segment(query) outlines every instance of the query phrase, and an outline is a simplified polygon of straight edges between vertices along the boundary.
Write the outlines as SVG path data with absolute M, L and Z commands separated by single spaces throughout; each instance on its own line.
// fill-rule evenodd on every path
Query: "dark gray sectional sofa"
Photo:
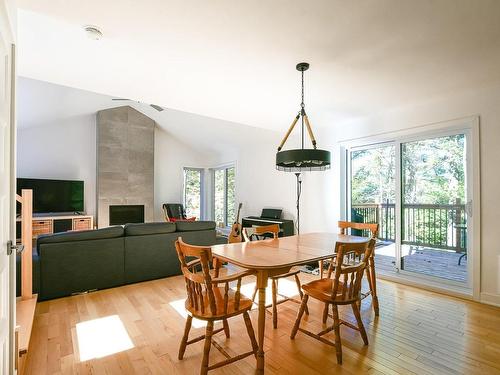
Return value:
M 68 232 L 42 236 L 38 238 L 36 248 L 33 252 L 33 288 L 39 299 L 44 300 L 132 283 L 176 275 L 181 273 L 174 242 L 180 236 L 188 243 L 199 245 L 213 245 L 225 241 L 216 237 L 215 222 L 207 221 L 192 222 L 129 224 L 88 231 Z M 20 262 L 18 262 L 18 294 L 20 290 Z

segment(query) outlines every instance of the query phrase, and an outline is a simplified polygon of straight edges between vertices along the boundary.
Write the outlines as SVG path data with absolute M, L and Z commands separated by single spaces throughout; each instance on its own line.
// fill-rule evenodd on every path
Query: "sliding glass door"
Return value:
M 464 283 L 467 281 L 467 217 L 465 208 L 466 196 L 466 134 L 456 134 L 449 136 L 430 138 L 401 143 L 401 228 L 402 237 L 401 252 L 401 270 Z
M 352 147 L 347 150 L 347 166 L 346 170 L 347 194 L 346 217 L 353 222 L 379 223 L 379 231 L 375 253 L 377 270 L 384 272 L 392 272 L 421 277 L 450 284 L 469 286 L 469 273 L 470 255 L 467 251 L 471 230 L 468 225 L 467 212 L 472 198 L 467 187 L 468 131 L 461 131 L 414 137 L 401 137 L 385 143 Z

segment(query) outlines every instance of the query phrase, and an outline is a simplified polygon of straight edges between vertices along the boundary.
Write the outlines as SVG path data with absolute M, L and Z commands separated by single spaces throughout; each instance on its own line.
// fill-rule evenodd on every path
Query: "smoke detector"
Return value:
M 88 38 L 92 39 L 93 40 L 99 40 L 102 38 L 103 34 L 99 28 L 95 26 L 91 25 L 86 25 L 85 27 L 84 25 L 84 30 Z

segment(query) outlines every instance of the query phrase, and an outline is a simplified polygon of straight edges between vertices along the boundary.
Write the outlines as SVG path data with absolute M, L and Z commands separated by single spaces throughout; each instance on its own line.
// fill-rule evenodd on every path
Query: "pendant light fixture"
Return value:
M 296 224 L 297 234 L 300 234 L 300 201 L 302 180 L 301 177 L 301 172 L 306 171 L 322 171 L 330 168 L 330 151 L 317 149 L 317 146 L 308 117 L 305 110 L 304 97 L 304 72 L 310 68 L 308 63 L 303 62 L 296 65 L 296 69 L 301 73 L 301 83 L 302 85 L 300 110 L 296 116 L 278 148 L 276 156 L 276 169 L 288 172 L 295 172 L 296 180 L 297 198 L 296 202 L 297 216 Z M 284 145 L 299 119 L 301 120 L 301 148 L 281 151 Z M 313 148 L 304 148 L 304 131 L 306 126 Z
M 304 97 L 304 72 L 310 68 L 308 63 L 303 62 L 296 65 L 296 69 L 301 72 L 302 84 L 301 108 L 284 137 L 279 147 L 276 156 L 276 169 L 288 172 L 319 171 L 330 169 L 330 151 L 317 149 L 316 141 L 307 115 L 305 110 Z M 301 148 L 281 151 L 284 145 L 299 119 L 301 120 Z M 313 148 L 304 148 L 304 132 L 306 126 Z

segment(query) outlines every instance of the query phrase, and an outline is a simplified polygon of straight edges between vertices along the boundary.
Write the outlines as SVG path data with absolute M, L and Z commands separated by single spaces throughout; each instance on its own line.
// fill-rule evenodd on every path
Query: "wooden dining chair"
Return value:
M 270 277 L 272 285 L 272 304 L 266 307 L 272 307 L 273 326 L 276 330 L 278 321 L 277 305 L 288 301 L 292 301 L 299 304 L 301 302 L 292 298 L 279 294 L 278 287 L 278 280 L 284 278 L 285 278 L 293 275 L 297 286 L 300 298 L 302 299 L 303 295 L 300 280 L 298 276 L 301 270 L 293 269 L 290 272 Z M 280 229 L 278 224 L 273 224 L 271 225 L 261 226 L 249 228 L 243 228 L 243 237 L 246 242 L 250 241 L 254 238 L 264 238 L 268 235 L 275 239 L 279 237 L 278 236 Z M 251 300 L 254 301 L 257 293 L 257 288 L 256 286 Z M 278 295 L 282 298 L 279 302 L 278 300 Z M 308 308 L 305 313 L 309 314 Z M 269 251 L 272 251 L 271 247 Z
M 299 311 L 290 338 L 295 339 L 298 330 L 324 343 L 336 347 L 337 364 L 342 364 L 342 352 L 340 330 L 340 325 L 345 325 L 360 332 L 362 338 L 365 345 L 368 345 L 368 338 L 362 321 L 358 304 L 361 300 L 361 287 L 363 275 L 367 266 L 367 263 L 373 249 L 375 240 L 373 239 L 368 243 L 347 243 L 337 242 L 336 247 L 336 255 L 334 262 L 332 277 L 323 278 L 307 283 L 302 286 L 304 293 Z M 328 306 L 332 305 L 333 315 L 333 325 L 316 334 L 300 327 L 300 322 L 304 313 L 309 297 L 313 298 L 325 303 Z M 338 309 L 338 305 L 350 305 L 358 325 L 339 319 Z M 334 330 L 335 336 L 334 342 L 326 339 L 322 336 Z
M 369 287 L 369 291 L 363 291 L 361 300 L 371 295 L 373 308 L 376 316 L 379 316 L 379 306 L 378 299 L 376 282 L 375 259 L 375 252 L 374 248 L 369 259 L 366 271 L 366 275 Z M 346 235 L 349 228 L 350 229 L 368 231 L 372 239 L 376 240 L 378 235 L 379 228 L 379 224 L 375 223 L 359 223 L 343 221 L 338 221 L 338 226 L 341 234 Z M 323 276 L 323 263 L 320 261 L 320 271 L 321 279 Z M 326 312 L 323 317 L 323 322 L 326 322 L 327 317 Z M 335 262 L 330 262 L 331 266 Z M 326 305 L 324 310 L 327 311 Z
M 242 296 L 240 291 L 242 278 L 255 273 L 251 271 L 245 271 L 230 275 L 218 277 L 213 275 L 218 274 L 219 269 L 210 269 L 212 258 L 211 248 L 207 247 L 188 245 L 179 237 L 175 244 L 183 275 L 184 275 L 188 297 L 185 303 L 185 307 L 188 313 L 184 332 L 179 349 L 178 359 L 182 360 L 187 346 L 204 339 L 204 348 L 200 374 L 205 375 L 210 370 L 218 368 L 257 353 L 258 347 L 251 321 L 248 312 L 252 307 L 253 301 Z M 209 366 L 209 355 L 212 342 L 212 335 L 224 331 L 227 338 L 231 337 L 227 319 L 238 315 L 243 315 L 252 350 L 230 358 L 225 351 L 220 351 L 227 359 Z M 206 334 L 188 341 L 193 317 L 207 322 Z M 223 321 L 223 327 L 215 330 L 213 324 L 217 321 Z M 230 282 L 236 282 L 236 292 L 230 288 Z M 187 258 L 196 258 L 188 262 Z

